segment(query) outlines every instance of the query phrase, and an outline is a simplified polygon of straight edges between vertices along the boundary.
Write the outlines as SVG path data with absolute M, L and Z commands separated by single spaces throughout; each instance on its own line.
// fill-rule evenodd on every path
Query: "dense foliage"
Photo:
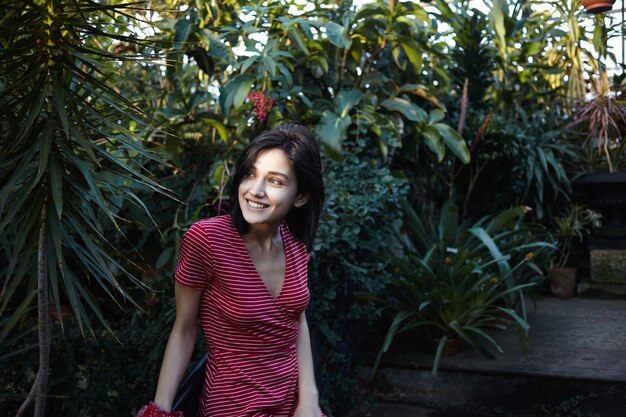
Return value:
M 159 0 L 148 3 L 98 2 L 87 0 L 3 1 L 0 8 L 0 271 L 4 277 L 0 297 L 0 343 L 3 389 L 0 408 L 14 415 L 33 384 L 45 393 L 41 380 L 51 350 L 50 415 L 127 415 L 151 397 L 159 360 L 173 314 L 171 277 L 181 236 L 193 221 L 227 211 L 228 182 L 237 152 L 261 130 L 286 122 L 302 123 L 315 131 L 323 146 L 327 201 L 311 267 L 311 320 L 314 348 L 318 353 L 323 401 L 333 415 L 342 415 L 353 405 L 358 325 L 368 325 L 380 315 L 375 306 L 355 299 L 354 293 L 389 294 L 396 280 L 419 272 L 408 265 L 421 259 L 422 274 L 435 267 L 428 262 L 447 256 L 385 250 L 397 244 L 396 231 L 415 226 L 400 213 L 404 199 L 420 209 L 420 222 L 435 225 L 445 204 L 459 208 L 459 221 L 469 225 L 522 205 L 533 207 L 513 247 L 530 248 L 543 238 L 532 221 L 550 226 L 558 207 L 568 205 L 572 180 L 580 171 L 582 155 L 566 139 L 575 99 L 585 93 L 587 62 L 611 55 L 602 46 L 607 32 L 600 17 L 590 22 L 574 0 L 554 0 L 552 10 L 531 1 L 493 1 L 486 13 L 463 2 L 422 4 L 381 0 L 354 8 L 350 1 L 330 2 L 214 0 L 206 1 Z M 530 277 L 501 288 L 515 299 Z M 516 265 L 527 255 L 522 249 L 506 252 L 508 265 Z M 464 232 L 452 245 L 457 251 L 476 239 Z M 483 264 L 471 250 L 458 266 Z M 67 305 L 72 313 L 63 323 L 49 322 L 51 313 L 62 318 Z M 505 304 L 516 324 L 518 302 Z M 483 281 L 493 272 L 486 267 L 478 276 Z M 100 414 L 91 408 L 95 402 L 103 406 Z

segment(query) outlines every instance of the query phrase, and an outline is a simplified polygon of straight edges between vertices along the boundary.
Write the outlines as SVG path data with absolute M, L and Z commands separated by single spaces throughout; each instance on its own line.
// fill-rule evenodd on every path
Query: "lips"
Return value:
M 261 209 L 269 207 L 269 205 L 268 205 L 250 200 L 248 199 L 246 199 L 248 206 L 254 209 Z

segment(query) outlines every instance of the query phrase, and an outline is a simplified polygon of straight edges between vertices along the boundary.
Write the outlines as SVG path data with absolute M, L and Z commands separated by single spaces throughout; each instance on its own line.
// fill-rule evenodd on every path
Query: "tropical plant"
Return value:
M 545 61 L 550 67 L 544 75 L 549 84 L 550 89 L 562 92 L 566 101 L 571 103 L 583 96 L 586 90 L 586 68 L 585 63 L 595 60 L 593 49 L 599 52 L 606 41 L 599 23 L 603 18 L 599 16 L 594 17 L 594 25 L 587 24 L 589 18 L 580 7 L 580 0 L 552 0 L 544 1 L 534 0 L 527 3 L 530 7 L 541 7 L 543 11 L 539 12 L 546 20 L 547 25 L 545 32 L 549 37 L 550 41 L 545 50 Z
M 535 277 L 541 275 L 540 269 L 534 262 L 536 252 L 542 252 L 550 246 L 547 242 L 533 241 L 533 235 L 527 233 L 521 221 L 526 209 L 519 207 L 510 209 L 493 218 L 486 217 L 471 225 L 458 223 L 458 209 L 451 204 L 443 208 L 438 226 L 434 229 L 427 228 L 407 202 L 404 206 L 404 227 L 407 233 L 398 235 L 403 249 L 396 259 L 397 274 L 380 294 L 370 294 L 363 297 L 385 307 L 395 313 L 373 368 L 372 375 L 376 372 L 382 355 L 389 349 L 396 335 L 417 328 L 423 328 L 428 337 L 440 338 L 433 365 L 433 374 L 438 370 L 444 345 L 450 337 L 459 337 L 481 353 L 489 357 L 494 356 L 481 342 L 486 342 L 498 351 L 502 349 L 486 331 L 490 328 L 502 328 L 509 324 L 518 327 L 523 345 L 529 328 L 526 318 L 524 292 L 536 284 L 535 280 L 521 277 L 529 272 Z
M 520 157 L 515 163 L 512 172 L 512 177 L 520 179 L 514 193 L 519 196 L 519 203 L 532 207 L 536 220 L 550 220 L 553 216 L 553 209 L 559 202 L 568 201 L 573 192 L 571 181 L 571 172 L 580 167 L 575 164 L 580 160 L 580 154 L 575 146 L 561 140 L 561 131 L 544 129 L 532 125 L 521 134 L 523 146 L 521 150 Z
M 597 212 L 581 204 L 574 203 L 568 209 L 563 215 L 555 217 L 555 228 L 551 235 L 555 238 L 558 254 L 555 264 L 557 268 L 563 268 L 567 264 L 573 245 L 576 241 L 580 242 L 591 234 L 593 230 L 601 226 L 601 215 Z
M 626 89 L 620 88 L 612 89 L 607 69 L 602 67 L 597 78 L 591 77 L 591 91 L 593 96 L 587 100 L 582 100 L 575 119 L 569 126 L 579 128 L 584 132 L 585 137 L 584 144 L 589 144 L 587 152 L 591 168 L 600 169 L 604 168 L 610 172 L 620 172 L 626 161 L 626 100 L 625 95 Z
M 12 317 L 2 328 L 0 343 L 4 343 L 11 332 L 26 324 L 32 327 L 32 320 L 28 321 L 35 299 L 37 303 L 37 330 L 39 334 L 39 369 L 33 386 L 18 415 L 35 399 L 35 417 L 44 415 L 47 387 L 51 333 L 50 317 L 54 311 L 59 318 L 62 304 L 69 304 L 83 332 L 91 330 L 91 313 L 104 323 L 96 298 L 106 296 L 118 304 L 132 299 L 122 285 L 125 279 L 136 287 L 143 285 L 122 262 L 124 255 L 117 250 L 104 233 L 103 225 L 109 221 L 117 231 L 126 220 L 118 214 L 123 203 L 147 210 L 136 194 L 139 187 L 164 194 L 164 189 L 142 168 L 146 162 L 159 160 L 143 146 L 143 140 L 151 134 L 150 118 L 140 107 L 139 97 L 130 99 L 111 86 L 121 61 L 142 59 L 137 55 L 116 54 L 116 45 L 142 45 L 138 35 L 131 31 L 138 5 L 57 0 L 52 1 L 4 1 L 0 10 L 0 30 L 3 44 L 0 53 L 0 209 L 1 262 L 4 281 L 0 298 L 0 314 Z

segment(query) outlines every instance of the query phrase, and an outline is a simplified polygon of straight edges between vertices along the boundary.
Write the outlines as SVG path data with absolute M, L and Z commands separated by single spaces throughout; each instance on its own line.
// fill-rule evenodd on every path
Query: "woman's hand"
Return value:
M 167 411 L 163 409 L 154 402 L 150 402 L 150 403 L 142 407 L 139 411 L 136 417 L 184 417 L 182 411 Z

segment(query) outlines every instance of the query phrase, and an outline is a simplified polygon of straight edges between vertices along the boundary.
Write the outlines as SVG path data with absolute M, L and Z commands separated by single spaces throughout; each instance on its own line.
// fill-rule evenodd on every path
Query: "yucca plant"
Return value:
M 484 218 L 473 224 L 458 224 L 458 209 L 452 205 L 446 205 L 442 211 L 439 224 L 434 230 L 429 230 L 408 203 L 404 203 L 404 227 L 407 233 L 399 235 L 404 249 L 402 256 L 397 256 L 395 264 L 397 275 L 381 293 L 366 295 L 365 298 L 380 304 L 395 314 L 372 370 L 372 376 L 376 373 L 381 357 L 390 347 L 396 335 L 414 329 L 424 329 L 426 335 L 439 340 L 432 369 L 435 374 L 439 367 L 444 346 L 450 337 L 458 337 L 487 357 L 493 357 L 493 352 L 485 347 L 485 343 L 501 353 L 501 348 L 485 330 L 491 328 L 503 328 L 512 324 L 518 328 L 524 346 L 529 327 L 525 310 L 524 293 L 536 284 L 531 280 L 523 280 L 519 277 L 530 270 L 536 275 L 540 275 L 540 269 L 533 261 L 536 251 L 551 247 L 548 243 L 532 240 L 532 235 L 522 230 L 521 220 L 526 209 L 520 207 L 512 208 L 493 218 Z
M 87 0 L 3 1 L 0 11 L 0 234 L 3 280 L 0 296 L 0 314 L 11 319 L 2 322 L 0 344 L 7 343 L 12 333 L 25 324 L 37 301 L 37 328 L 39 335 L 39 369 L 32 389 L 17 415 L 21 415 L 35 399 L 35 416 L 43 416 L 45 411 L 50 345 L 50 318 L 53 311 L 60 318 L 60 304 L 69 304 L 82 330 L 91 330 L 90 314 L 105 322 L 94 295 L 99 291 L 119 303 L 130 299 L 121 277 L 136 285 L 141 284 L 124 265 L 124 258 L 105 236 L 104 227 L 107 223 L 120 231 L 119 209 L 126 203 L 147 209 L 134 192 L 139 188 L 165 192 L 142 168 L 142 162 L 149 159 L 157 160 L 142 144 L 149 133 L 150 117 L 142 111 L 137 102 L 124 97 L 113 85 L 120 62 L 127 59 L 143 59 L 139 54 L 124 55 L 115 48 L 118 44 L 142 46 L 129 28 L 139 7 L 137 3 L 101 2 Z

